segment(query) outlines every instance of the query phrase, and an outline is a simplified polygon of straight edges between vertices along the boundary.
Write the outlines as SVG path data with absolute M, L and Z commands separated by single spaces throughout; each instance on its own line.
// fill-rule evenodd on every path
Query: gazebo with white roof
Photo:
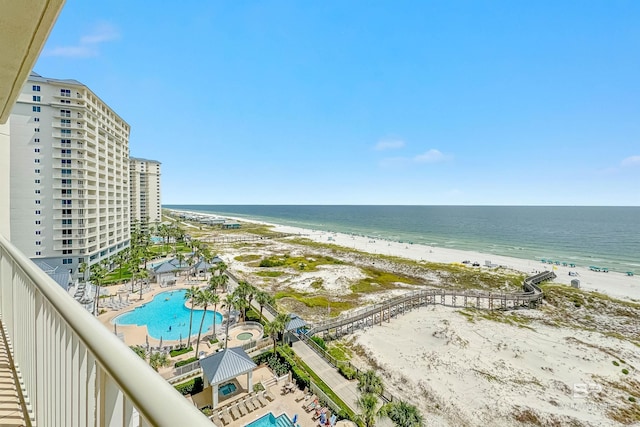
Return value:
M 218 405 L 218 394 L 219 385 L 236 377 L 245 374 L 247 375 L 247 389 L 250 393 L 253 387 L 252 376 L 252 372 L 257 366 L 241 347 L 235 347 L 223 350 L 200 360 L 200 365 L 203 371 L 204 387 L 212 386 L 212 408 L 215 409 Z

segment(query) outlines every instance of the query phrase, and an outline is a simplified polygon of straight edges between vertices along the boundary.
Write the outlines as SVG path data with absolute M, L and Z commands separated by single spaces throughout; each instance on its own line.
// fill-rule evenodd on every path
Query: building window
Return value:
M 41 245 L 41 241 L 35 241 L 35 245 L 40 246 Z
M 70 89 L 61 89 L 60 91 L 60 95 L 63 96 L 70 97 Z
M 41 235 L 41 230 L 36 230 L 35 233 L 37 235 Z
M 40 87 L 39 85 L 33 85 L 32 88 L 33 91 L 37 91 L 39 92 L 41 88 Z
M 71 134 L 71 130 L 69 129 L 61 129 L 61 134 L 67 136 L 67 135 L 70 136 Z
M 63 255 L 68 255 L 73 254 L 73 250 L 69 249 L 63 249 Z
M 35 169 L 35 173 L 38 174 L 42 173 L 41 172 L 40 169 Z
M 34 159 L 35 163 L 40 163 L 40 159 Z
M 41 211 L 40 210 L 36 210 L 35 213 L 36 215 L 40 215 L 41 213 Z
M 35 254 L 36 256 L 40 256 L 41 254 L 41 252 L 40 251 L 36 251 Z
M 41 112 L 41 107 L 39 106 L 32 106 L 32 111 L 35 112 Z
M 60 99 L 60 103 L 66 104 L 70 104 L 71 102 L 71 101 L 66 99 L 62 99 L 61 101 Z
M 70 119 L 61 119 L 61 121 L 60 122 L 63 127 L 70 127 L 70 121 L 71 123 Z
M 35 182 L 35 184 L 40 184 L 41 183 L 40 179 L 36 179 Z
M 35 133 L 36 132 L 40 132 L 40 129 L 38 128 L 34 128 Z
M 34 122 L 39 122 L 40 121 L 38 117 L 35 117 L 34 120 Z
M 41 101 L 41 97 L 39 96 L 34 95 L 32 98 L 34 102 L 39 102 Z
M 40 205 L 41 203 L 41 201 L 39 200 L 35 200 L 35 204 Z
M 37 189 L 35 190 L 35 194 L 40 194 L 41 192 L 41 190 Z
M 34 142 L 39 143 L 40 141 L 40 139 L 38 138 L 34 138 Z
M 71 259 L 63 259 L 63 264 L 72 264 L 73 262 L 73 260 Z
M 35 225 L 41 225 L 41 221 L 40 220 L 36 220 L 35 223 Z
M 40 148 L 35 148 L 34 151 L 35 153 L 39 153 L 40 152 Z

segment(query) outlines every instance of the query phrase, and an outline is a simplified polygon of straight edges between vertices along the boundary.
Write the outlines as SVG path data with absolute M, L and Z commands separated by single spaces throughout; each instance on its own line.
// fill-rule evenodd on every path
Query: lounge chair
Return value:
M 263 406 L 267 406 L 268 402 L 269 403 L 264 394 L 264 392 L 260 393 L 256 396 L 258 400 L 259 400 L 262 405 Z
M 211 415 L 209 418 L 213 424 L 217 427 L 222 427 L 223 425 L 223 424 L 217 415 L 213 414 L 215 415 Z
M 226 426 L 232 422 L 232 418 L 229 412 L 229 410 L 227 407 L 225 410 L 220 413 L 223 421 Z
M 241 416 L 241 414 L 237 406 L 238 405 L 232 405 L 230 409 L 232 415 L 235 420 L 238 420 Z
M 304 390 L 302 393 L 302 394 L 295 398 L 295 401 L 298 402 L 299 402 L 306 398 L 308 394 L 308 389 L 306 386 Z
M 265 389 L 263 393 L 266 398 L 270 401 L 274 401 L 275 400 L 275 396 L 271 393 L 269 389 Z
M 246 416 L 248 413 L 249 412 L 244 404 L 244 402 L 243 401 L 239 401 L 236 405 L 240 412 L 242 416 Z
M 308 404 L 306 404 L 302 406 L 303 408 L 306 412 L 310 412 L 314 409 L 316 409 L 319 405 L 318 398 L 314 396 L 315 398 L 313 401 Z
M 245 405 L 249 412 L 253 412 L 256 408 L 257 409 L 252 402 L 250 397 L 247 397 L 241 402 Z
M 253 395 L 251 398 L 251 402 L 255 407 L 257 409 L 263 406 L 265 406 L 259 399 L 257 395 Z

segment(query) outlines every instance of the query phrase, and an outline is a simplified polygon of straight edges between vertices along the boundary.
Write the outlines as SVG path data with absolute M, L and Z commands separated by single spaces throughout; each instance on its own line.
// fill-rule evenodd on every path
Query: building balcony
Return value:
M 58 285 L 4 238 L 0 235 L 0 312 L 3 331 L 11 345 L 5 348 L 15 370 L 16 386 L 21 389 L 23 412 L 31 421 L 26 425 L 53 426 L 133 426 L 137 427 L 160 426 L 212 426 L 211 422 L 124 344 L 83 308 Z

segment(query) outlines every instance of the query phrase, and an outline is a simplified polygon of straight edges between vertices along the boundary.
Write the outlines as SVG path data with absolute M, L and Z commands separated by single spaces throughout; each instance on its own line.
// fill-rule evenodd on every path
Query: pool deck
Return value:
M 297 424 L 303 427 L 314 427 L 318 425 L 318 422 L 313 420 L 313 412 L 307 413 L 303 408 L 303 403 L 307 405 L 310 401 L 301 400 L 297 403 L 296 399 L 301 399 L 303 396 L 303 391 L 297 390 L 293 393 L 281 394 L 281 384 L 271 386 L 270 391 L 275 397 L 274 401 L 270 401 L 266 406 L 257 409 L 240 418 L 229 423 L 224 427 L 242 427 L 249 423 L 254 421 L 270 412 L 274 414 L 276 417 L 285 412 L 291 420 L 296 414 L 298 417 Z M 253 374 L 254 379 L 254 383 L 258 383 L 263 379 L 269 379 L 273 377 L 272 372 L 267 368 L 263 366 L 256 369 Z M 243 392 L 236 395 L 227 401 L 221 402 L 220 408 L 228 407 L 228 405 L 245 398 L 248 394 L 245 389 Z M 206 401 L 210 402 L 211 394 L 208 388 L 209 393 L 206 391 L 195 396 L 195 401 L 200 407 L 200 403 Z M 221 426 L 223 425 L 214 415 L 214 423 Z M 242 384 L 244 380 L 241 377 L 239 383 Z M 218 410 L 214 410 L 214 414 L 217 414 Z

